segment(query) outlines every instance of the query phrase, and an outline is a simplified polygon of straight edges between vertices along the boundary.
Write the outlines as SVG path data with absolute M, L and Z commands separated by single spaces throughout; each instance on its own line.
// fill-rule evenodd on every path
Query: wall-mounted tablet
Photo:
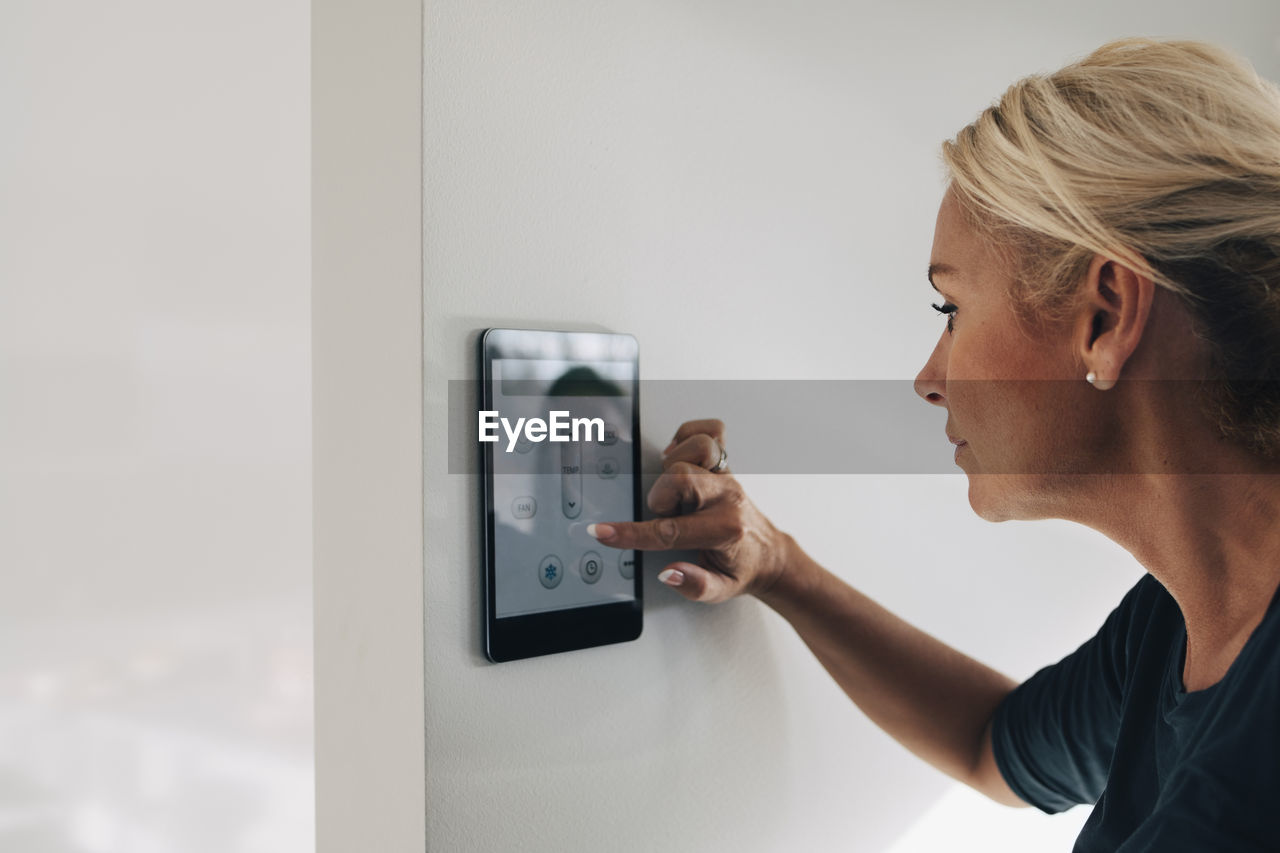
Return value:
M 483 465 L 485 656 L 497 662 L 637 639 L 642 629 L 641 553 L 604 547 L 586 532 L 592 522 L 640 520 L 638 342 L 626 334 L 488 329 L 480 340 L 480 405 L 475 425 Z

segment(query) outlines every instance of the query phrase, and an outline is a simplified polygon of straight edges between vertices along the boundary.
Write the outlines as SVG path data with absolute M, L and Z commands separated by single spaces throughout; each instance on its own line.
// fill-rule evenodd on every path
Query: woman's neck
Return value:
M 1111 509 L 1086 522 L 1126 548 L 1167 589 L 1180 607 L 1186 625 L 1187 645 L 1182 677 L 1187 690 L 1200 690 L 1221 680 L 1263 618 L 1280 584 L 1280 474 L 1221 474 L 1175 474 L 1123 475 L 1112 493 Z

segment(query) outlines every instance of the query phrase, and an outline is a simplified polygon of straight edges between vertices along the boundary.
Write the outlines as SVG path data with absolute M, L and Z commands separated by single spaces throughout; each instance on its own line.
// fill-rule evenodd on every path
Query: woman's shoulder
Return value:
M 1154 575 L 1146 573 L 1128 590 L 1107 621 L 1116 623 L 1115 629 L 1128 633 L 1136 631 L 1146 634 L 1156 627 L 1167 630 L 1182 626 L 1181 612 L 1172 596 Z

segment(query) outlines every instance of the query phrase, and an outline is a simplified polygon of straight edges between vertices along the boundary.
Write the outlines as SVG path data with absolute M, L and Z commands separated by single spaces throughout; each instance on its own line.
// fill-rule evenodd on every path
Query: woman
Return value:
M 1003 803 L 1057 810 L 1097 800 L 1076 851 L 1280 850 L 1280 604 L 1280 139 L 1280 93 L 1238 59 L 1205 44 L 1126 39 L 1049 76 L 1023 79 L 942 148 L 951 179 L 937 218 L 929 278 L 944 300 L 946 327 L 914 385 L 924 399 L 943 408 L 974 511 L 987 520 L 1065 518 L 1090 526 L 1124 546 L 1148 570 L 1092 640 L 1020 685 L 898 619 L 818 565 L 753 506 L 724 465 L 724 424 L 711 420 L 685 422 L 664 454 L 664 471 L 648 499 L 659 520 L 594 526 L 598 540 L 615 548 L 702 549 L 700 564 L 673 563 L 658 577 L 692 600 L 712 602 L 752 593 L 788 620 L 856 704 L 881 727 L 934 766 Z

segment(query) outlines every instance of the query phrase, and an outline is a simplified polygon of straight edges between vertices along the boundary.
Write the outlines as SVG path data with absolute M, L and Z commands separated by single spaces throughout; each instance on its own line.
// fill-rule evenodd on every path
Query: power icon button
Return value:
M 593 551 L 588 551 L 582 558 L 580 562 L 580 573 L 582 578 L 585 582 L 594 584 L 599 580 L 602 574 L 603 568 L 602 560 L 599 554 Z

